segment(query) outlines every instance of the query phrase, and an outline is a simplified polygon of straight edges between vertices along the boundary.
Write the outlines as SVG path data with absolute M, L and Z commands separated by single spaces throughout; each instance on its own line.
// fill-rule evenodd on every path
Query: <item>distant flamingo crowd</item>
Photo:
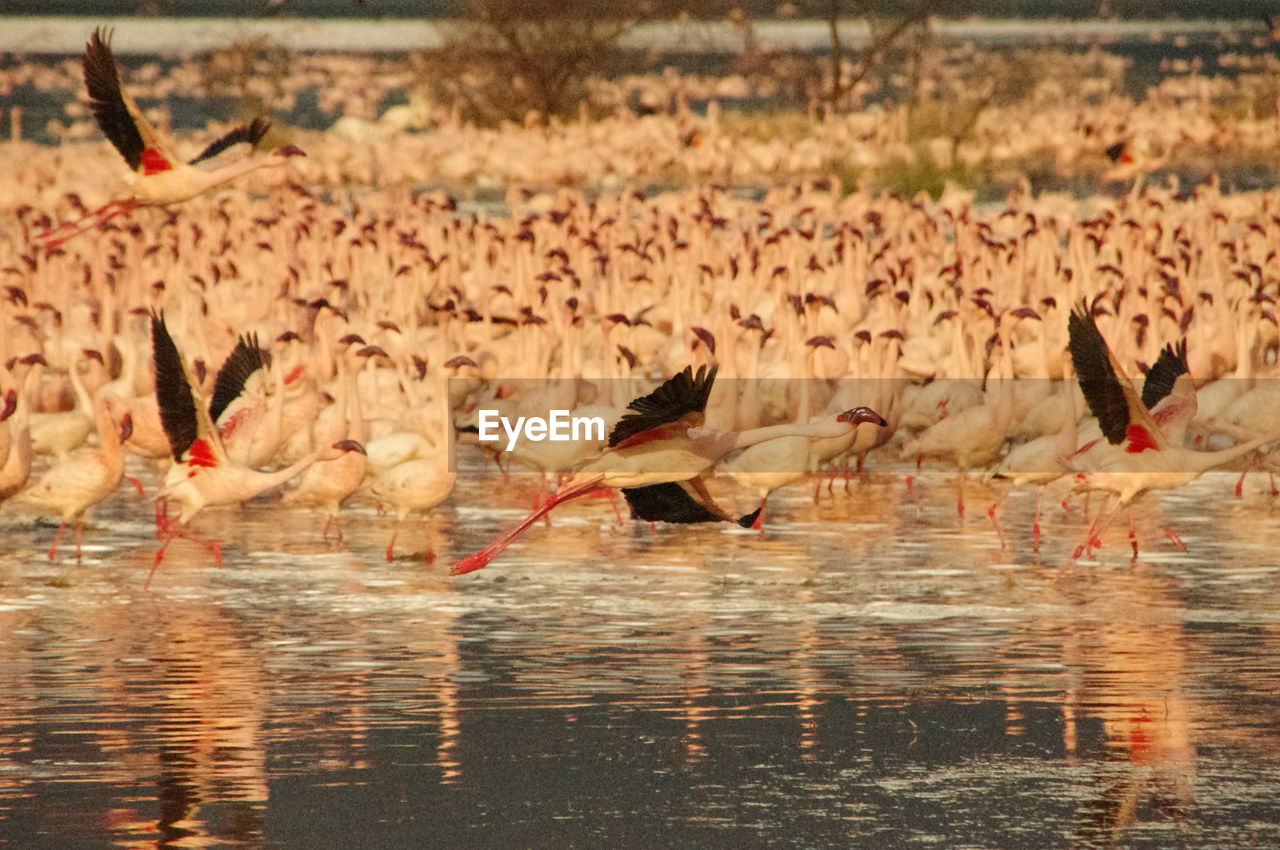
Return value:
M 323 512 L 325 538 L 343 542 L 343 505 L 366 500 L 399 517 L 384 556 L 392 560 L 403 521 L 449 499 L 460 471 L 495 477 L 525 467 L 541 481 L 530 517 L 451 568 L 455 574 L 480 569 L 559 503 L 616 489 L 635 520 L 657 523 L 731 522 L 765 530 L 769 494 L 811 478 L 815 500 L 830 477 L 894 470 L 914 494 L 925 461 L 956 472 L 956 511 L 964 517 L 975 471 L 998 546 L 1010 546 L 999 518 L 1006 483 L 1035 490 L 1030 547 L 1040 551 L 1044 492 L 1104 494 L 1070 560 L 1096 551 L 1113 521 L 1146 492 L 1178 488 L 1212 468 L 1276 470 L 1280 420 L 1275 301 L 1280 283 L 1280 195 L 1148 187 L 1080 202 L 1017 191 L 988 209 L 957 193 L 936 200 L 841 192 L 824 180 L 748 199 L 710 185 L 663 193 L 511 195 L 505 215 L 463 211 L 449 195 L 366 188 L 313 190 L 287 181 L 299 149 L 286 145 L 225 163 L 233 148 L 253 148 L 267 132 L 261 120 L 230 130 L 185 165 L 120 84 L 105 36 L 94 33 L 83 62 L 91 108 L 131 177 L 97 210 L 69 195 L 67 224 L 24 204 L 0 230 L 0 498 L 5 513 L 47 513 L 61 522 L 47 554 L 56 559 L 63 530 L 74 523 L 78 558 L 86 514 L 105 499 L 154 499 L 158 566 L 173 539 L 218 528 L 204 508 L 241 505 L 284 486 L 283 502 Z M 511 452 L 476 440 L 477 410 L 528 418 L 559 410 L 600 417 L 610 425 L 605 440 L 520 441 Z M 459 553 L 480 530 L 458 529 L 448 547 Z M 1129 516 L 1128 539 L 1135 559 L 1144 533 Z M 220 562 L 217 540 L 199 538 Z M 273 510 L 261 499 L 243 510 Z

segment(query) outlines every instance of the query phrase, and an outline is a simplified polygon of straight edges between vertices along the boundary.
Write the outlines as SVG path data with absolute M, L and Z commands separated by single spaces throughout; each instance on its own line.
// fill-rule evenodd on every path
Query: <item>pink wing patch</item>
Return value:
M 250 415 L 249 409 L 241 408 L 225 418 L 218 427 L 219 435 L 224 442 L 230 440 L 237 430 L 243 425 Z
M 187 454 L 187 463 L 192 466 L 209 467 L 213 467 L 217 465 L 211 446 L 206 440 L 198 438 L 192 442 Z
M 166 157 L 155 148 L 146 148 L 142 151 L 141 160 L 142 171 L 145 176 L 148 176 L 172 169 L 173 167 Z
M 1137 424 L 1129 424 L 1126 430 L 1126 453 L 1139 453 L 1148 449 L 1155 450 L 1159 448 L 1151 434 L 1144 426 Z

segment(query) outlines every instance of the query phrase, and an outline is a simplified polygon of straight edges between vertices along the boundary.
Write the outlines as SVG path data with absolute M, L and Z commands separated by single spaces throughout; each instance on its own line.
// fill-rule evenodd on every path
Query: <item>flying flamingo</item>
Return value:
M 1149 490 L 1172 489 L 1193 481 L 1204 472 L 1226 464 L 1280 438 L 1280 431 L 1219 451 L 1205 452 L 1191 451 L 1171 441 L 1125 375 L 1094 322 L 1092 309 L 1086 301 L 1072 312 L 1068 320 L 1069 348 L 1081 390 L 1109 446 L 1098 441 L 1080 449 L 1079 456 L 1096 446 L 1092 468 L 1084 469 L 1082 489 L 1100 489 L 1117 498 L 1117 504 L 1108 512 L 1105 499 L 1084 541 L 1073 551 L 1072 560 L 1100 544 L 1101 535 L 1120 512 Z M 1170 355 L 1155 377 L 1148 377 L 1148 385 L 1156 387 L 1147 396 L 1149 401 L 1164 393 L 1166 384 L 1172 391 L 1189 382 L 1185 375 L 1185 347 L 1166 349 Z M 1188 403 L 1175 392 L 1169 392 L 1171 410 L 1177 411 Z M 1131 524 L 1130 539 L 1134 559 L 1138 554 L 1138 541 Z M 1165 532 L 1174 544 L 1185 550 L 1185 546 L 1171 528 Z M 1167 403 L 1165 397 L 1160 398 L 1156 410 Z M 1184 412 L 1169 417 L 1180 422 Z
M 313 450 L 279 471 L 263 472 L 230 462 L 213 423 L 242 389 L 247 378 L 263 364 L 255 341 L 242 337 L 216 377 L 212 399 L 208 409 L 198 402 L 188 375 L 162 315 L 152 313 L 151 326 L 156 378 L 155 383 L 162 421 L 175 462 L 166 475 L 158 500 L 157 533 L 163 538 L 147 580 L 147 585 L 175 536 L 187 536 L 182 529 L 204 507 L 242 502 L 289 480 L 318 460 L 333 460 L 350 451 L 364 452 L 361 443 L 345 439 Z M 180 510 L 176 521 L 169 521 L 163 500 L 170 498 L 179 502 Z M 221 564 L 221 548 L 215 541 L 200 541 L 209 547 L 216 564 Z
M 866 407 L 852 408 L 828 420 L 808 424 L 790 423 L 741 431 L 725 431 L 703 428 L 705 407 L 715 379 L 716 367 L 703 366 L 695 374 L 689 366 L 647 395 L 633 400 L 627 407 L 631 411 L 614 426 L 607 450 L 583 465 L 523 521 L 483 549 L 456 561 L 450 572 L 455 576 L 482 568 L 542 516 L 561 503 L 607 488 L 621 489 L 636 518 L 677 523 L 692 523 L 733 520 L 714 503 L 701 478 L 719 460 L 736 450 L 785 436 L 834 437 L 866 421 L 884 426 L 884 419 Z M 748 528 L 757 516 L 755 512 L 735 521 Z
M 184 164 L 160 137 L 121 82 L 110 47 L 110 31 L 95 30 L 86 46 L 82 62 L 90 108 L 100 128 L 132 170 L 129 195 L 111 201 L 77 221 L 69 222 L 38 235 L 37 240 L 46 247 L 52 247 L 103 222 L 143 206 L 164 206 L 185 201 L 257 169 L 285 164 L 289 157 L 305 154 L 292 144 L 279 147 L 266 156 L 251 157 L 216 168 L 197 168 L 238 143 L 256 145 L 268 131 L 270 122 L 260 117 L 247 124 L 233 129 L 211 143 L 195 158 Z

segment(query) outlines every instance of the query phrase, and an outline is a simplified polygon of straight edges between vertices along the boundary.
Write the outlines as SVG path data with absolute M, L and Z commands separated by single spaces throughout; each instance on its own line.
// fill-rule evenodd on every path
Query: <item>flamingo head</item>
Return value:
M 275 156 L 286 158 L 297 156 L 306 156 L 305 152 L 293 144 L 288 144 L 275 149 L 272 153 Z
M 845 411 L 838 415 L 837 421 L 852 423 L 856 427 L 860 423 L 869 423 L 884 427 L 889 424 L 886 420 L 867 406 L 860 406 Z

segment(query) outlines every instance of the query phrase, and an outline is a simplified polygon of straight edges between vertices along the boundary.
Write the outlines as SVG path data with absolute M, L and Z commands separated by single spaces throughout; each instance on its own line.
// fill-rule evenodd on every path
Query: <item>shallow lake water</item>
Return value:
M 530 481 L 470 469 L 447 505 L 402 529 L 396 562 L 382 557 L 395 521 L 363 506 L 350 511 L 343 545 L 321 540 L 322 518 L 265 501 L 202 516 L 197 527 L 224 540 L 225 563 L 215 568 L 203 547 L 176 542 L 149 590 L 143 587 L 155 547 L 148 508 L 122 489 L 87 529 L 81 565 L 69 548 L 51 564 L 45 554 L 54 528 L 7 509 L 0 521 L 0 841 L 19 847 L 352 847 L 356 846 L 707 847 L 1231 847 L 1280 845 L 1280 524 L 1262 481 L 1242 500 L 1231 498 L 1232 475 L 1213 475 L 1138 510 L 1139 529 L 1174 522 L 1191 550 L 1185 554 L 1157 541 L 1132 565 L 1123 528 L 1110 535 L 1098 561 L 1065 562 L 1084 530 L 1080 512 L 1047 514 L 1042 560 L 1029 550 L 1031 492 L 1014 493 L 1002 507 L 1011 547 L 1002 551 L 985 517 L 986 493 L 971 489 L 969 517 L 956 518 L 952 475 L 922 475 L 914 502 L 897 476 L 876 476 L 814 504 L 806 484 L 775 493 L 763 534 L 731 527 L 658 527 L 618 521 L 603 499 L 568 504 L 480 573 L 450 579 L 448 561 L 478 547 L 524 512 Z M 429 565 L 419 556 L 430 543 L 440 556 Z

